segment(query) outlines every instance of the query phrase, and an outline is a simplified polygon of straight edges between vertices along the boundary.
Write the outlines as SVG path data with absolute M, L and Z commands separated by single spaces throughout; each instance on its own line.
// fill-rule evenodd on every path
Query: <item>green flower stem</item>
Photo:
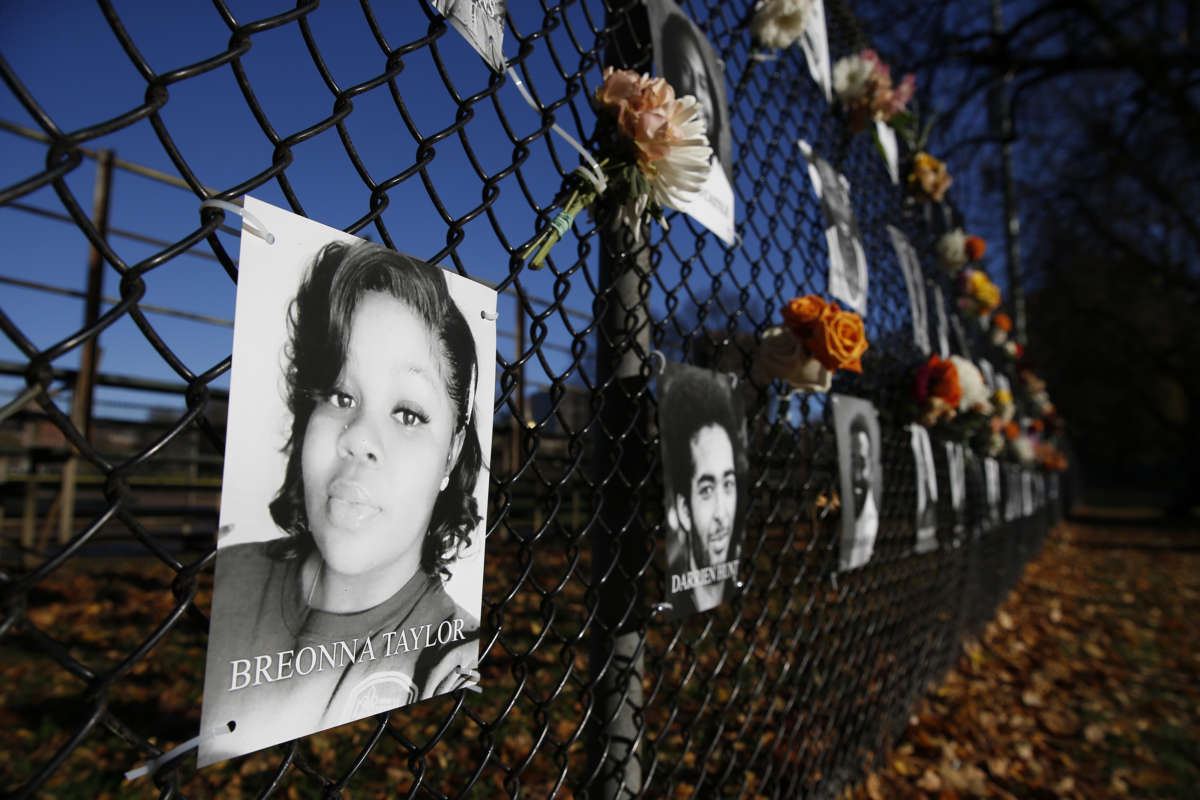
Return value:
M 586 189 L 575 188 L 568 197 L 565 205 L 552 219 L 550 223 L 526 250 L 522 255 L 524 256 L 536 248 L 536 252 L 530 264 L 532 269 L 541 269 L 551 248 L 558 243 L 570 228 L 578 214 L 593 203 L 597 196 L 593 186 L 589 183 Z

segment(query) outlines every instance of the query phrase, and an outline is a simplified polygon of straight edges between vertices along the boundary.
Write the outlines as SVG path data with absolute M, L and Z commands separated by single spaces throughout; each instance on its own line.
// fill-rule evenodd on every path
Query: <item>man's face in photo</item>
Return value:
M 727 432 L 722 426 L 714 424 L 700 429 L 690 440 L 693 471 L 686 493 L 676 496 L 677 511 L 684 526 L 691 531 L 693 554 L 699 568 L 728 561 L 737 508 L 737 484 L 732 443 Z
M 863 429 L 852 431 L 851 440 L 851 477 L 855 512 L 856 516 L 862 511 L 868 494 L 871 490 L 871 474 L 870 470 L 871 450 L 871 443 L 869 434 Z

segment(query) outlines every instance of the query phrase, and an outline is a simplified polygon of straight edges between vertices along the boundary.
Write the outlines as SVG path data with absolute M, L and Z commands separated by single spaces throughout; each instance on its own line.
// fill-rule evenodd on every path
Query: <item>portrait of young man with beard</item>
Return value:
M 734 392 L 728 375 L 688 366 L 667 363 L 662 376 L 659 406 L 660 435 L 664 468 L 664 492 L 667 523 L 667 573 L 666 600 L 671 604 L 667 617 L 678 618 L 713 608 L 729 599 L 736 591 L 745 510 L 746 464 L 746 441 L 744 415 L 740 395 Z
M 839 559 L 839 569 L 851 570 L 866 565 L 872 557 L 880 518 L 880 502 L 883 490 L 880 451 L 880 432 L 877 412 L 869 401 L 843 395 L 831 395 L 837 445 L 842 501 L 842 530 Z

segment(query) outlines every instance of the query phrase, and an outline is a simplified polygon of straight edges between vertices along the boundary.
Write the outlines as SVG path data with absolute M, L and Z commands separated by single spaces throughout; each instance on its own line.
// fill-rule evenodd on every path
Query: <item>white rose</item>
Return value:
M 781 378 L 798 390 L 825 392 L 830 388 L 832 379 L 830 371 L 808 353 L 799 340 L 787 327 L 775 326 L 764 331 L 762 342 L 756 353 L 753 368 L 753 374 L 757 382 L 764 385 L 774 378 Z
M 989 397 L 991 393 L 987 387 L 981 372 L 971 361 L 953 354 L 950 358 L 956 368 L 962 395 L 959 405 L 959 412 L 974 411 L 984 414 L 991 414 L 992 408 Z
M 856 54 L 844 57 L 837 61 L 833 69 L 833 88 L 840 101 L 845 104 L 865 95 L 868 90 L 868 82 L 875 65 Z
M 1025 435 L 1018 435 L 1011 443 L 1013 453 L 1020 462 L 1025 465 L 1030 465 L 1034 462 L 1036 457 L 1035 446 L 1032 438 Z
M 764 47 L 770 49 L 784 49 L 802 36 L 814 4 L 814 0 L 760 0 L 751 24 L 752 37 Z
M 995 457 L 999 455 L 1003 452 L 1006 445 L 1006 440 L 1002 433 L 992 433 L 989 438 L 986 448 L 987 455 Z
M 968 262 L 968 257 L 966 247 L 966 233 L 960 228 L 944 234 L 940 237 L 936 245 L 936 250 L 940 266 L 946 273 L 955 274 L 963 268 Z

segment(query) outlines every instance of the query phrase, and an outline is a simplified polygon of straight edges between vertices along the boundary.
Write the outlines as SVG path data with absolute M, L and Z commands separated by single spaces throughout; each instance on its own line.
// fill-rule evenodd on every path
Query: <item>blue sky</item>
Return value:
M 432 43 L 402 54 L 403 68 L 395 78 L 405 115 L 385 85 L 354 97 L 346 131 L 374 180 L 385 180 L 433 153 L 424 172 L 393 185 L 384 219 L 398 249 L 451 266 L 454 259 L 471 276 L 496 283 L 508 277 L 510 264 L 489 217 L 513 243 L 532 236 L 536 220 L 526 195 L 547 206 L 560 186 L 554 160 L 570 169 L 578 158 L 561 140 L 541 136 L 531 143 L 520 172 L 498 180 L 499 200 L 465 226 L 463 240 L 447 255 L 447 229 L 423 181 L 426 176 L 447 214 L 458 219 L 479 209 L 485 188 L 470 159 L 491 176 L 511 165 L 517 151 L 504 127 L 516 138 L 530 137 L 541 121 L 508 84 L 488 95 L 490 71 L 452 29 Z M 0 53 L 59 128 L 70 132 L 119 116 L 144 102 L 147 83 L 121 47 L 97 5 L 81 0 L 62 0 L 53 15 L 33 4 L 6 3 Z M 824 253 L 791 253 L 790 242 L 819 239 L 808 226 L 816 203 L 809 197 L 796 228 L 781 235 L 761 228 L 779 214 L 796 212 L 754 186 L 766 164 L 757 153 L 736 179 L 743 196 L 759 200 L 757 229 L 746 229 L 744 247 L 728 250 L 709 234 L 697 248 L 694 223 L 677 215 L 657 273 L 653 305 L 661 313 L 670 288 L 683 305 L 707 299 L 714 287 L 704 269 L 728 267 L 739 280 L 752 281 L 748 258 L 781 259 L 795 271 L 820 274 L 820 286 L 779 285 L 770 275 L 757 275 L 755 293 L 767 308 L 779 297 L 824 289 Z M 230 65 L 166 86 L 169 98 L 160 115 L 173 141 L 204 185 L 224 190 L 270 167 L 274 150 L 246 104 Z M 318 71 L 295 22 L 254 35 L 241 64 L 271 126 L 284 138 L 304 130 L 333 113 L 336 98 Z M 148 66 L 159 76 L 199 62 L 227 48 L 231 31 L 210 3 L 167 3 L 134 0 L 116 4 L 116 12 Z M 369 192 L 357 174 L 335 129 L 294 145 L 287 175 L 308 216 L 334 227 L 346 227 L 369 211 Z M 0 274 L 75 289 L 83 289 L 88 243 L 75 227 L 10 208 L 0 208 L 0 233 L 9 244 Z M 174 242 L 199 227 L 198 199 L 192 194 L 119 169 L 114 176 L 110 226 Z M 338 88 L 344 90 L 383 73 L 389 62 L 357 4 L 327 3 L 307 17 L 311 34 Z M 148 273 L 144 302 L 230 320 L 236 289 L 216 261 L 185 254 Z M 2 309 L 42 349 L 73 333 L 82 320 L 83 302 L 4 285 Z M 577 70 L 579 58 L 570 37 L 592 43 L 584 6 L 576 5 L 567 11 L 567 22 L 536 42 L 526 61 L 529 85 L 552 98 L 562 94 L 561 70 Z M 191 370 L 202 372 L 229 355 L 232 328 L 149 314 L 148 319 Z M 124 318 L 102 333 L 102 372 L 167 380 L 175 376 L 130 320 Z M 177 175 L 148 118 L 84 144 L 90 149 L 111 148 L 124 159 Z M 596 261 L 592 253 L 586 271 L 557 282 L 550 270 L 520 273 L 521 287 L 542 299 L 561 294 L 570 306 L 590 313 Z M 393 49 L 425 35 L 432 25 L 418 2 L 372 4 L 380 30 Z M 44 164 L 47 146 L 0 131 L 6 157 L 0 161 L 0 187 L 26 179 Z M 793 135 L 816 133 L 796 129 L 767 111 L 758 116 L 734 113 L 734 141 L 745 140 L 747 121 L 766 130 L 777 125 L 790 141 L 772 143 L 779 154 L 793 159 Z M 105 388 L 98 393 L 100 416 L 141 416 L 119 402 L 170 402 Z M 257 0 L 228 4 L 239 25 L 289 10 L 287 4 Z M 95 165 L 88 159 L 65 179 L 77 202 L 90 212 Z M 576 134 L 593 126 L 582 91 L 556 114 L 558 122 Z M 567 369 L 571 356 L 548 349 L 545 363 L 532 360 L 527 380 L 533 385 Z M 880 224 L 876 243 L 867 242 L 873 282 L 887 280 L 891 256 Z M 469 154 L 454 131 L 423 152 L 407 125 L 426 137 L 450 128 L 466 112 Z M 0 119 L 29 127 L 36 123 L 9 91 L 0 91 Z M 128 265 L 150 257 L 157 247 L 113 236 L 111 245 Z M 511 3 L 517 30 L 541 28 L 542 16 L 531 4 Z M 62 213 L 62 202 L 47 186 L 18 202 Z M 797 48 L 766 69 L 785 69 L 809 81 Z M 570 339 L 563 319 L 548 317 L 545 340 L 565 346 Z M 285 195 L 274 181 L 251 192 L 265 201 L 286 207 Z M 21 389 L 21 378 L 0 376 L 0 400 Z M 500 330 L 512 330 L 513 300 L 502 297 Z M 16 346 L 0 339 L 0 361 L 24 361 Z M 483 96 L 461 113 L 446 80 L 462 97 Z M 727 44 L 732 11 L 712 25 Z M 117 275 L 107 268 L 104 293 L 118 294 Z M 54 362 L 64 368 L 78 364 L 77 350 Z M 237 235 L 220 234 L 227 249 L 236 255 Z M 595 65 L 585 75 L 590 88 L 600 79 Z M 823 104 L 807 86 L 797 96 Z M 517 54 L 510 29 L 504 50 Z M 501 338 L 500 352 L 511 353 L 511 340 Z M 573 240 L 558 246 L 573 257 Z M 379 240 L 373 225 L 360 233 Z M 871 147 L 863 136 L 855 148 Z

